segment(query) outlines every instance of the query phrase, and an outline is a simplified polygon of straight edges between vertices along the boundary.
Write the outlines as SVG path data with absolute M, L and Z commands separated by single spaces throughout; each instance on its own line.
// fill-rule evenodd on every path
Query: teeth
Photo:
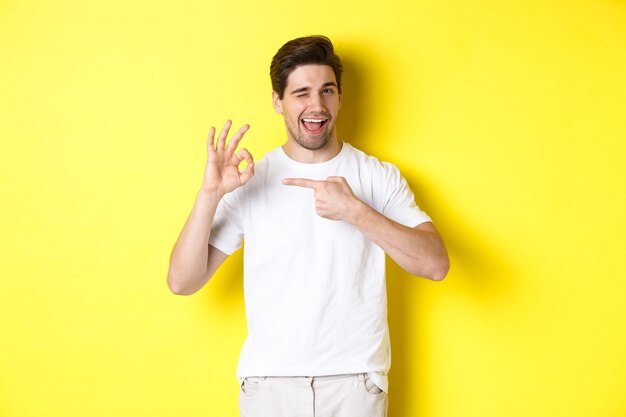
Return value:
M 321 123 L 325 121 L 326 120 L 310 119 L 301 119 L 305 122 L 314 123 Z

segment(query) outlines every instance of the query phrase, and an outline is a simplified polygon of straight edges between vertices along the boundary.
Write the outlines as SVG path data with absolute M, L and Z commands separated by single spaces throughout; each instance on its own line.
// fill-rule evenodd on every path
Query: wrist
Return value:
M 369 221 L 370 218 L 374 211 L 374 210 L 362 201 L 357 199 L 353 207 L 350 211 L 347 221 L 358 228 L 359 227 Z
M 198 193 L 198 198 L 204 200 L 218 202 L 222 199 L 225 194 L 221 191 L 208 189 L 202 186 Z

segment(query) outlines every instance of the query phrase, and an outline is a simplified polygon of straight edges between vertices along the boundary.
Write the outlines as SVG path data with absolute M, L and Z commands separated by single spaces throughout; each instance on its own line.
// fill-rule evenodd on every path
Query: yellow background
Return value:
M 345 62 L 345 99 L 339 127 L 340 138 L 399 166 L 409 181 L 420 205 L 432 216 L 448 244 L 453 269 L 442 284 L 408 276 L 391 263 L 387 269 L 392 352 L 390 416 L 457 417 L 626 416 L 626 267 L 624 262 L 626 197 L 626 4 L 623 0 L 573 1 L 398 1 L 240 2 L 64 1 L 4 0 L 0 2 L 0 178 L 1 184 L 0 417 L 71 416 L 237 416 L 236 362 L 246 332 L 241 283 L 241 254 L 233 255 L 208 286 L 190 298 L 170 295 L 165 283 L 169 254 L 201 185 L 208 128 L 232 117 L 235 125 L 252 125 L 244 144 L 258 158 L 285 140 L 283 120 L 273 112 L 268 70 L 271 57 L 286 40 L 318 32 L 330 36 Z

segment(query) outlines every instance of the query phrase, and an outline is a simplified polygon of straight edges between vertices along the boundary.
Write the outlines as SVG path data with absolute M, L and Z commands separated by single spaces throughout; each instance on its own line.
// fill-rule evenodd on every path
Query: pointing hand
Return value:
M 332 176 L 324 180 L 316 180 L 301 178 L 286 178 L 282 180 L 284 185 L 310 188 L 314 190 L 315 206 L 315 210 L 318 215 L 325 218 L 333 220 L 342 220 L 351 221 L 352 217 L 365 205 L 353 194 L 352 190 L 344 177 L 336 176 Z

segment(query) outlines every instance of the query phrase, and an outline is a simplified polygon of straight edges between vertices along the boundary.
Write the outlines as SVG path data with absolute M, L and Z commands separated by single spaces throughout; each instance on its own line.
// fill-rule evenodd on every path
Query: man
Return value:
M 227 143 L 230 121 L 226 123 L 215 143 L 215 128 L 209 132 L 207 163 L 202 187 L 171 255 L 168 284 L 175 294 L 193 294 L 209 280 L 228 255 L 239 249 L 245 236 L 244 267 L 244 291 L 249 332 L 241 352 L 237 375 L 241 382 L 239 405 L 243 417 L 344 416 L 385 416 L 387 408 L 387 374 L 391 361 L 386 313 L 385 252 L 407 272 L 437 281 L 444 278 L 450 266 L 444 245 L 430 218 L 415 205 L 413 194 L 396 167 L 372 157 L 337 139 L 335 126 L 342 99 L 340 60 L 327 37 L 313 36 L 288 41 L 275 55 L 270 68 L 274 109 L 284 117 L 288 140 L 255 164 L 247 149 L 235 150 L 249 126 L 243 126 Z M 246 169 L 238 169 L 245 159 Z

